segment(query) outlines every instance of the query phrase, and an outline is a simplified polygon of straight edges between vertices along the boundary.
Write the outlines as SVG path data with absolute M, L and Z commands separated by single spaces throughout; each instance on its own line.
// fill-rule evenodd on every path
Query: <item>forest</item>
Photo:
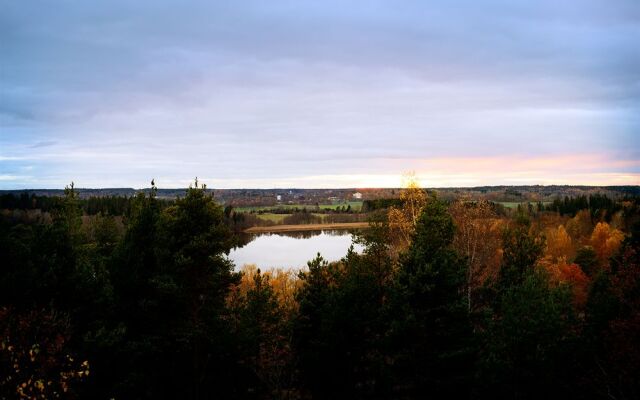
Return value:
M 364 251 L 349 250 L 340 261 L 328 262 L 319 254 L 300 271 L 281 269 L 263 271 L 251 265 L 236 266 L 226 257 L 237 242 L 233 209 L 225 207 L 198 181 L 173 201 L 158 198 L 156 188 L 128 197 L 81 199 L 71 184 L 61 197 L 2 197 L 2 208 L 40 210 L 29 218 L 13 218 L 9 212 L 0 217 L 0 399 L 414 399 L 431 398 L 508 399 L 567 398 L 639 399 L 640 395 L 640 198 L 632 195 L 616 198 L 599 195 L 571 197 L 509 211 L 485 199 L 444 199 L 411 183 L 395 198 L 365 202 L 369 228 L 358 232 L 355 240 Z

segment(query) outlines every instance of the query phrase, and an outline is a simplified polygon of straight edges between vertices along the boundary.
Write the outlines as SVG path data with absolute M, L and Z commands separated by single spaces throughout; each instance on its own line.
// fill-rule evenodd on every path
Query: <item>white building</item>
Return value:
M 354 199 L 358 199 L 358 200 L 362 199 L 362 193 L 358 192 L 354 193 L 352 194 L 354 195 L 352 195 Z

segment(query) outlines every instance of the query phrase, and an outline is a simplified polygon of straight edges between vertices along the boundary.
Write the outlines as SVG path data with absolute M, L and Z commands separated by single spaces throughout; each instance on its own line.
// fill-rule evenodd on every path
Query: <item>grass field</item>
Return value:
M 256 218 L 257 217 L 262 220 L 269 221 L 276 223 L 282 223 L 285 217 L 292 215 L 290 214 L 280 214 L 268 213 L 264 213 L 262 214 L 256 214 Z
M 264 213 L 260 214 L 255 214 L 257 218 L 267 221 L 270 221 L 277 224 L 281 223 L 285 220 L 283 219 L 293 214 L 283 214 L 267 213 Z M 313 215 L 320 218 L 324 220 L 327 215 L 328 214 L 325 214 L 313 213 Z
M 263 206 L 241 207 L 233 208 L 238 212 L 244 212 L 267 211 L 279 209 L 284 209 L 286 210 L 298 208 L 299 209 L 305 208 L 309 211 L 313 211 L 315 209 L 315 205 L 301 204 L 280 204 L 282 205 L 267 206 Z M 324 210 L 331 209 L 335 210 L 340 207 L 345 207 L 349 205 L 353 211 L 360 211 L 362 206 L 362 201 L 348 201 L 350 202 L 331 204 L 323 204 L 319 205 L 319 208 Z
M 537 204 L 537 202 L 528 202 L 524 201 L 526 202 L 497 202 L 495 203 L 500 204 L 506 208 L 515 209 L 517 209 L 518 205 L 522 205 L 522 207 L 526 207 L 528 203 L 530 203 L 535 207 Z M 544 201 L 542 202 L 545 206 L 552 203 L 551 201 Z

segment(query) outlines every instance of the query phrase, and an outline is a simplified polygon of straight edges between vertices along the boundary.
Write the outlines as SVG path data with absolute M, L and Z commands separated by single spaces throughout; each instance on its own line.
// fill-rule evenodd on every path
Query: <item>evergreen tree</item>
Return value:
M 568 286 L 551 287 L 547 275 L 535 267 L 544 250 L 544 239 L 530 231 L 528 219 L 519 219 L 516 226 L 503 232 L 503 259 L 497 282 L 494 288 L 493 306 L 485 310 L 485 321 L 478 331 L 481 344 L 480 348 L 478 389 L 481 397 L 516 398 L 534 398 L 562 393 L 570 388 L 571 379 L 567 378 L 567 372 L 574 369 L 572 354 L 575 349 L 575 334 L 576 325 L 571 304 L 571 292 Z
M 188 189 L 184 198 L 177 199 L 175 204 L 162 211 L 159 222 L 156 249 L 160 266 L 159 274 L 152 280 L 159 297 L 158 301 L 163 312 L 164 332 L 173 344 L 173 348 L 168 349 L 166 356 L 174 364 L 167 369 L 167 373 L 174 375 L 173 383 L 184 383 L 168 389 L 174 396 L 197 399 L 208 397 L 219 391 L 229 382 L 227 374 L 231 372 L 226 364 L 231 337 L 229 328 L 225 321 L 225 299 L 231 284 L 237 280 L 237 276 L 233 271 L 233 265 L 226 257 L 233 243 L 232 233 L 224 223 L 223 210 L 203 188 L 198 187 L 196 182 L 196 187 Z
M 564 286 L 551 288 L 545 273 L 531 269 L 526 269 L 521 276 L 521 280 L 503 288 L 500 294 L 498 307 L 489 318 L 482 332 L 482 342 L 478 385 L 479 397 L 498 398 L 534 399 L 544 397 L 571 396 L 574 382 L 571 377 L 576 368 L 573 360 L 576 355 L 576 323 L 572 308 L 570 287 Z
M 528 272 L 533 269 L 536 263 L 543 253 L 545 246 L 544 238 L 537 236 L 530 232 L 528 219 L 524 218 L 520 218 L 515 227 L 506 229 L 503 234 L 503 258 L 498 280 L 500 289 L 505 289 L 513 285 L 519 284 L 523 282 Z
M 427 203 L 418 221 L 412 244 L 402 261 L 395 280 L 389 314 L 392 320 L 390 334 L 390 355 L 393 359 L 395 390 L 407 397 L 432 396 L 438 397 L 459 396 L 466 397 L 469 392 L 472 374 L 473 350 L 469 317 L 465 303 L 464 288 L 467 264 L 452 248 L 452 244 L 455 227 L 444 203 L 432 197 Z
M 243 294 L 236 288 L 230 297 L 233 332 L 237 336 L 238 346 L 238 362 L 246 368 L 242 373 L 241 388 L 240 393 L 247 397 L 268 398 L 282 398 L 292 391 L 293 377 L 294 373 L 292 360 L 290 327 L 287 320 L 282 306 L 279 302 L 270 283 L 269 275 L 263 275 L 258 269 L 252 280 L 250 288 Z

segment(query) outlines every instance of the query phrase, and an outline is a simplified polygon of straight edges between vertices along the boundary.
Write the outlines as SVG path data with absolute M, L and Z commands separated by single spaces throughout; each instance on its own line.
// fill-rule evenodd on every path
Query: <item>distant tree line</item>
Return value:
M 602 194 L 592 194 L 594 195 L 571 197 L 566 196 L 562 199 L 556 199 L 550 204 L 544 206 L 544 210 L 558 212 L 562 215 L 575 216 L 577 212 L 586 209 L 590 211 L 593 216 L 596 216 L 601 214 L 609 216 L 622 209 L 620 203 Z
M 130 209 L 133 197 L 113 195 L 107 196 L 93 196 L 85 198 L 78 198 L 77 203 L 84 215 L 93 215 L 102 214 L 116 216 L 121 216 L 126 214 Z M 44 212 L 49 212 L 59 207 L 63 199 L 59 196 L 40 196 L 33 194 L 29 195 L 27 192 L 17 195 L 12 193 L 0 195 L 0 209 L 19 210 L 34 210 L 38 209 Z M 163 206 L 167 206 L 173 202 L 173 200 L 163 199 L 157 199 Z
M 387 209 L 393 206 L 398 206 L 402 204 L 401 198 L 382 198 L 380 199 L 372 199 L 364 200 L 361 208 L 362 212 L 368 212 L 383 209 Z

